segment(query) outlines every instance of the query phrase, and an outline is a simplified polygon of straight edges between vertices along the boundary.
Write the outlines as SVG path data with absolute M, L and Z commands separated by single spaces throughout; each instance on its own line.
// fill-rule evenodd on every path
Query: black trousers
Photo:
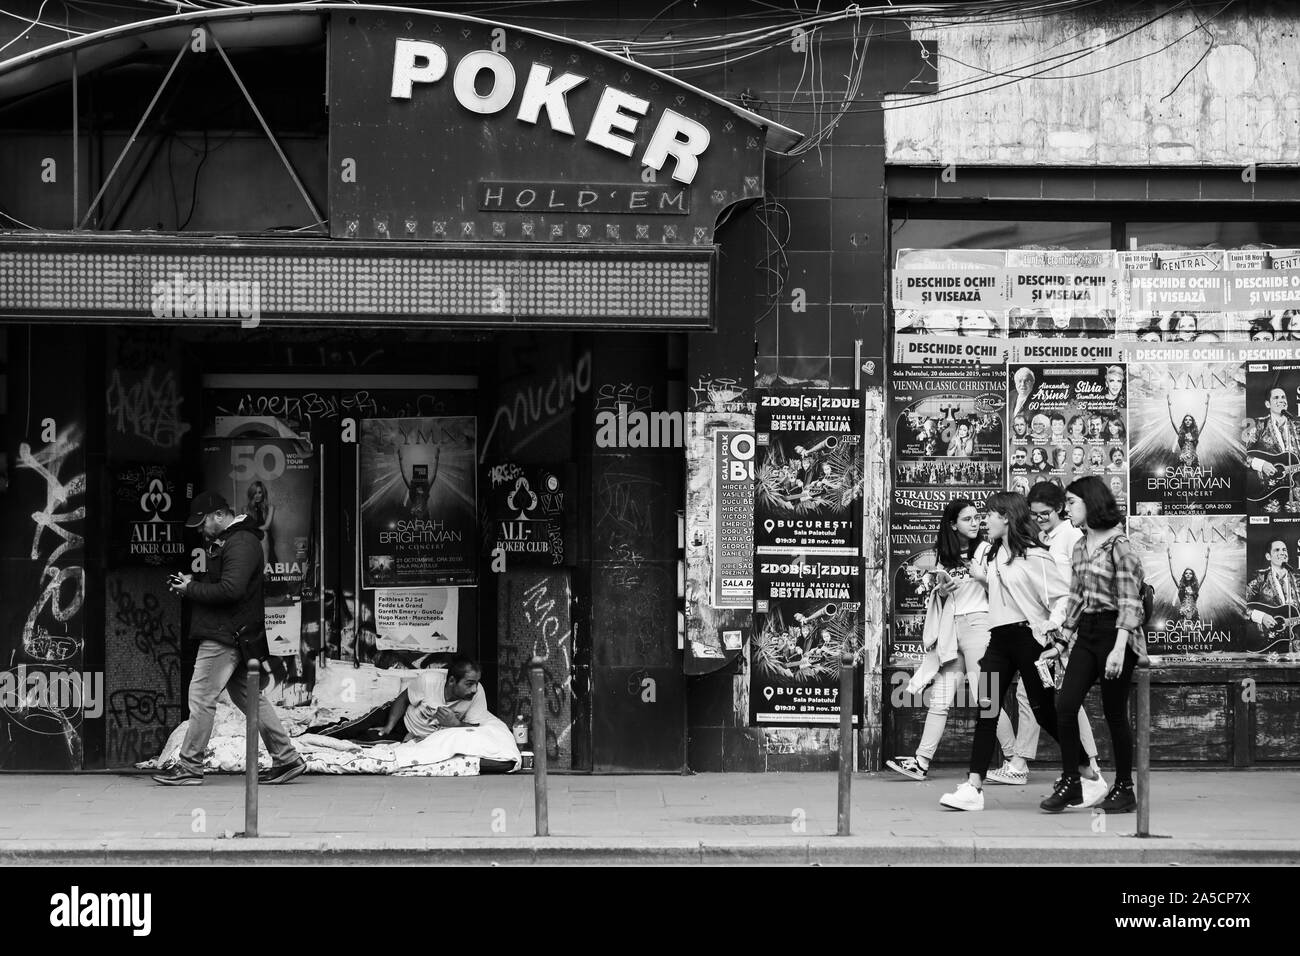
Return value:
M 974 734 L 969 772 L 984 777 L 989 769 L 996 743 L 996 730 L 1002 697 L 1018 673 L 1024 685 L 1031 710 L 1040 726 L 1059 742 L 1057 712 L 1050 695 L 1041 683 L 1035 664 L 1043 649 L 1026 623 L 992 627 L 988 648 L 980 663 L 980 681 L 988 690 L 988 703 L 981 699 L 981 707 Z M 1078 745 L 1076 724 L 1076 750 Z M 1071 722 L 1078 719 L 1072 715 Z
M 1131 647 L 1126 645 L 1123 666 L 1118 679 L 1104 678 L 1106 659 L 1113 649 L 1117 634 L 1115 612 L 1096 613 L 1080 616 L 1077 636 L 1057 699 L 1057 716 L 1062 733 L 1058 738 L 1061 746 L 1063 770 L 1068 776 L 1077 774 L 1080 743 L 1077 722 L 1065 716 L 1075 714 L 1094 683 L 1100 680 L 1103 711 L 1110 732 L 1116 767 L 1116 782 L 1132 784 L 1133 737 L 1128 715 L 1128 703 L 1133 672 L 1138 658 Z

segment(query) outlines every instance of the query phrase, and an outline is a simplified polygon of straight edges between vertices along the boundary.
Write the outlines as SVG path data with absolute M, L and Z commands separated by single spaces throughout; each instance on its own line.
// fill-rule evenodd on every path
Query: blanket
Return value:
M 478 727 L 444 729 L 418 742 L 365 744 L 344 740 L 328 733 L 310 732 L 300 721 L 294 724 L 281 712 L 281 718 L 296 747 L 307 762 L 307 772 L 325 774 L 383 774 L 405 776 L 460 776 L 479 775 L 484 760 L 507 766 L 513 771 L 520 768 L 521 756 L 510 730 L 495 716 Z M 245 716 L 223 695 L 219 702 L 213 732 L 205 754 L 204 767 L 207 771 L 241 773 L 245 766 Z M 172 732 L 158 757 L 135 764 L 139 769 L 162 770 L 175 764 L 189 722 L 184 722 Z M 269 768 L 270 756 L 259 739 L 259 768 Z

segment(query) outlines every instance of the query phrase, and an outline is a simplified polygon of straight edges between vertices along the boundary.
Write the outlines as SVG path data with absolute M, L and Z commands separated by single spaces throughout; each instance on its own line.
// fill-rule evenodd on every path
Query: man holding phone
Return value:
M 227 501 L 215 492 L 203 492 L 194 499 L 186 527 L 200 528 L 208 545 L 206 571 L 199 577 L 176 573 L 169 577 L 169 590 L 193 603 L 190 634 L 200 641 L 189 691 L 190 719 L 177 764 L 152 778 L 161 785 L 202 785 L 204 756 L 213 728 L 217 699 L 224 688 L 242 712 L 256 705 L 260 735 L 272 757 L 272 768 L 259 774 L 259 783 L 285 784 L 304 772 L 307 765 L 291 743 L 270 702 L 259 692 L 257 702 L 247 700 L 244 656 L 240 648 L 240 635 L 264 634 L 263 576 L 264 555 L 260 541 L 263 533 L 248 515 L 234 515 Z M 262 690 L 268 681 L 267 666 L 263 659 Z
M 462 655 L 457 655 L 446 667 L 423 670 L 394 702 L 384 726 L 371 731 L 376 739 L 422 739 L 442 729 L 480 726 L 489 715 L 485 693 L 480 683 L 481 671 L 477 663 Z

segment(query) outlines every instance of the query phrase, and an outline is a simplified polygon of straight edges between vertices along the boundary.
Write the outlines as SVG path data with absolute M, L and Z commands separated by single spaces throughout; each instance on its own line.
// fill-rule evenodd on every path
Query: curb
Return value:
M 885 839 L 825 837 L 798 841 L 714 841 L 563 838 L 366 841 L 341 837 L 333 838 L 288 839 L 281 838 L 164 840 L 142 839 L 94 842 L 54 841 L 0 841 L 0 866 L 37 865 L 218 865 L 301 864 L 324 865 L 558 865 L 563 864 L 614 865 L 1062 865 L 1229 863 L 1300 865 L 1300 842 L 1138 840 L 1132 836 L 1096 840 L 1004 840 L 993 846 L 969 839 Z

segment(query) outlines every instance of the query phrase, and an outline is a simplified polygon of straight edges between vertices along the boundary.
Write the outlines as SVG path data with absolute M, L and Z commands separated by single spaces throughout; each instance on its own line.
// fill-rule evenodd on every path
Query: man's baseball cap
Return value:
M 206 516 L 210 513 L 220 509 L 229 510 L 230 506 L 224 497 L 214 492 L 202 492 L 192 500 L 190 514 L 185 525 L 190 528 L 196 528 L 202 525 Z

